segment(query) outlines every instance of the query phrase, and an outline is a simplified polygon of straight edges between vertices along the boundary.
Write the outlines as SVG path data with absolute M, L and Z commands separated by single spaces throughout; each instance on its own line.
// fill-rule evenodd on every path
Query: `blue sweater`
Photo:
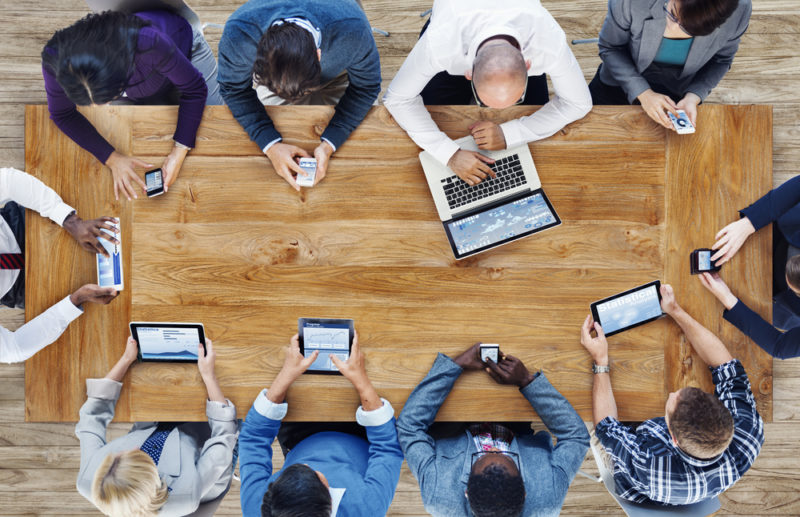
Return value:
M 800 176 L 796 176 L 770 192 L 748 207 L 740 211 L 741 216 L 746 216 L 757 231 L 771 222 L 777 222 L 782 234 L 792 246 L 800 247 Z M 800 327 L 793 328 L 784 333 L 777 329 L 739 300 L 733 308 L 723 312 L 724 318 L 753 340 L 759 346 L 772 356 L 782 359 L 800 356 Z M 790 293 L 782 297 L 783 303 L 793 312 L 800 315 L 800 299 Z
M 331 487 L 346 489 L 338 509 L 337 517 L 372 517 L 386 514 L 392 501 L 399 478 L 403 457 L 398 441 L 394 417 L 383 425 L 365 427 L 369 443 L 356 436 L 335 432 L 324 432 L 315 434 L 296 445 L 285 458 L 284 467 L 294 464 L 305 464 L 325 475 Z M 240 493 L 242 510 L 245 517 L 260 517 L 262 499 L 270 484 L 281 475 L 282 470 L 272 474 L 272 443 L 277 435 L 281 422 L 265 417 L 252 406 L 242 427 L 239 442 L 241 485 Z
M 306 18 L 321 31 L 321 82 L 325 84 L 347 70 L 349 85 L 335 109 L 335 113 L 322 135 L 338 149 L 364 118 L 380 92 L 381 84 L 379 56 L 368 20 L 356 2 L 352 0 L 250 0 L 235 11 L 227 21 L 219 45 L 219 66 L 218 79 L 222 96 L 234 116 L 251 138 L 262 149 L 281 136 L 266 113 L 253 88 L 253 65 L 256 58 L 257 46 L 264 32 L 277 20 L 292 17 Z

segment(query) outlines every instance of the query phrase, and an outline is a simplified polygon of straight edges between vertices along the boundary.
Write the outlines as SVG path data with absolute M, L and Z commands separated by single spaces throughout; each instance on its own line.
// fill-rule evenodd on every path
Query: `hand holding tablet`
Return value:
M 598 322 L 602 327 L 606 337 L 654 320 L 662 316 L 660 281 L 657 280 L 649 283 L 592 303 L 590 307 L 593 320 Z
M 342 362 L 348 361 L 355 336 L 354 321 L 349 319 L 299 318 L 298 323 L 299 346 L 302 356 L 308 358 L 314 353 L 318 353 L 316 358 L 308 369 L 308 373 L 323 374 L 341 374 L 332 360 L 334 355 Z
M 198 350 L 204 350 L 205 342 L 205 332 L 202 323 L 130 322 L 131 336 L 137 341 L 139 348 L 139 360 L 144 362 L 151 361 L 178 362 L 196 362 L 198 358 Z M 198 343 L 204 346 L 198 349 Z

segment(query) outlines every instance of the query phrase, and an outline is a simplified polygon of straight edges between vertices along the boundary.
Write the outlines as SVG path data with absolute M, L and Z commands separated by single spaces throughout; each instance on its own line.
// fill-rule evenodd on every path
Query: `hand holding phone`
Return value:
M 146 193 L 148 197 L 154 197 L 164 193 L 163 170 L 160 168 L 145 172 Z
M 700 248 L 691 252 L 690 257 L 690 274 L 695 275 L 706 272 L 716 272 L 720 270 L 722 266 L 717 266 L 715 262 L 711 258 L 714 250 L 706 248 Z
M 499 344 L 486 344 L 482 343 L 479 345 L 480 351 L 480 358 L 482 362 L 486 363 L 490 360 L 496 364 L 499 360 Z
M 306 176 L 297 174 L 296 182 L 299 186 L 306 187 L 314 187 L 317 167 L 317 160 L 314 158 L 299 158 L 299 167 L 306 173 Z
M 688 116 L 684 110 L 676 110 L 679 116 L 677 117 L 670 112 L 666 112 L 675 129 L 678 134 L 688 134 L 695 133 L 695 128 Z

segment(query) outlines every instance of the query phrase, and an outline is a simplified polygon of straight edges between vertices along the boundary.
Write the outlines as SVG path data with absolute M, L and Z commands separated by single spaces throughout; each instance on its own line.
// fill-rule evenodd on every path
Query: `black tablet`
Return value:
M 299 344 L 300 350 L 304 357 L 308 357 L 316 351 L 320 352 L 317 358 L 308 369 L 306 373 L 331 374 L 341 374 L 331 360 L 331 355 L 336 355 L 341 361 L 346 361 L 349 357 L 355 333 L 354 328 L 354 320 L 346 319 L 298 318 L 298 324 Z
M 652 282 L 595 302 L 591 304 L 591 311 L 593 319 L 601 324 L 606 337 L 654 320 L 662 316 L 660 288 L 660 280 Z
M 205 334 L 203 325 L 199 323 L 136 322 L 130 322 L 131 336 L 137 341 L 139 350 L 138 359 L 142 361 L 183 362 L 196 362 L 198 358 L 198 343 L 202 343 L 205 349 Z

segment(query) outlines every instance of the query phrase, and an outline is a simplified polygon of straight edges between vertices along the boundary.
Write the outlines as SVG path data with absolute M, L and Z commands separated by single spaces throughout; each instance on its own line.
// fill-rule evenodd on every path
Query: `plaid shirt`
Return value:
M 762 419 L 758 414 L 748 378 L 741 364 L 737 359 L 711 369 L 716 395 L 731 413 L 734 421 L 733 440 L 725 452 L 715 458 L 703 460 L 690 456 L 674 445 L 663 417 L 645 421 L 634 431 L 609 416 L 596 425 L 596 436 L 613 459 L 613 472 L 618 496 L 634 502 L 652 501 L 666 504 L 679 505 L 689 504 L 718 495 L 734 484 L 750 467 L 759 453 L 764 440 Z

